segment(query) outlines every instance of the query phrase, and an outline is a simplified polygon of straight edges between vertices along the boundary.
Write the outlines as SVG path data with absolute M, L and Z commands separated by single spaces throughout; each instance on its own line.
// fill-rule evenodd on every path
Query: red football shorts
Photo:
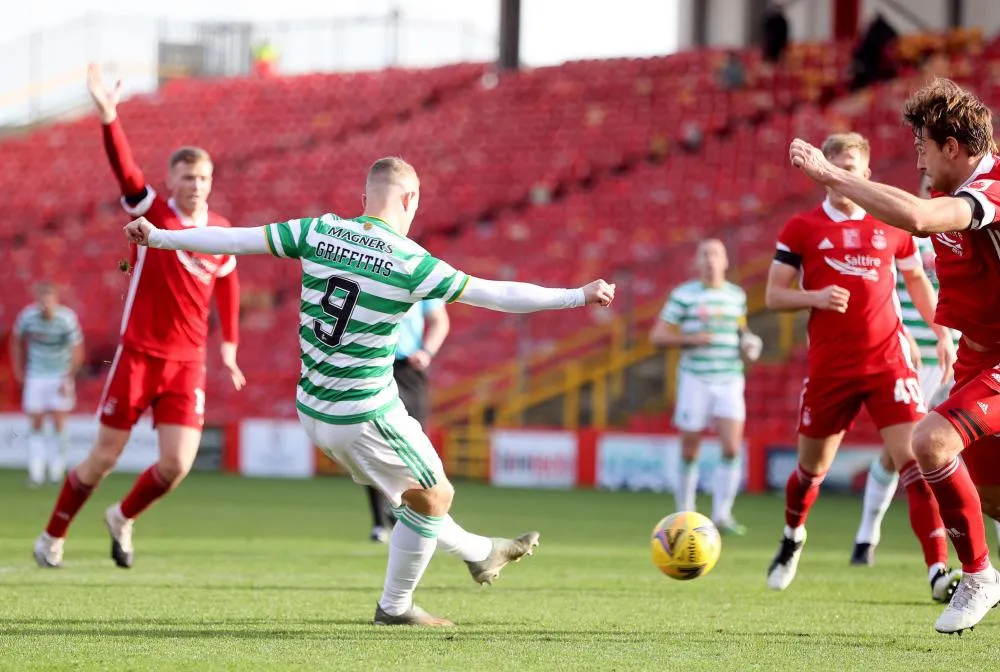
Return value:
M 965 446 L 962 457 L 975 483 L 981 486 L 1000 485 L 1000 437 L 995 436 L 1000 432 L 1000 367 L 1000 351 L 976 352 L 960 341 L 957 361 L 954 368 L 956 383 L 947 400 L 933 409 L 953 425 L 962 439 Z
M 162 424 L 175 424 L 202 429 L 204 422 L 206 368 L 203 362 L 193 362 L 166 360 L 120 346 L 109 374 L 98 410 L 98 417 L 101 423 L 112 428 L 127 430 L 132 428 L 147 408 L 152 408 L 154 426 Z
M 819 378 L 811 377 L 805 380 L 802 394 L 798 432 L 805 436 L 819 439 L 837 434 L 850 428 L 863 404 L 878 429 L 904 423 L 915 423 L 925 415 L 926 409 L 915 370 L 901 365 L 898 369 L 856 377 Z

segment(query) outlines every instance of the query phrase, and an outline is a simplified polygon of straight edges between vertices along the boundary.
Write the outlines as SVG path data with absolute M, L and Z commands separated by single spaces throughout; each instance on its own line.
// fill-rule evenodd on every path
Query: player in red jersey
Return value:
M 804 384 L 799 422 L 798 467 L 787 482 L 784 535 L 768 571 L 768 587 L 782 591 L 793 581 L 806 537 L 805 521 L 843 437 L 864 404 L 875 423 L 906 487 L 912 528 L 924 551 L 933 599 L 946 602 L 958 584 L 962 572 L 947 569 L 948 550 L 942 522 L 935 499 L 910 449 L 913 427 L 926 411 L 902 322 L 895 288 L 897 267 L 921 316 L 932 325 L 936 295 L 925 273 L 912 236 L 885 225 L 843 195 L 828 188 L 828 196 L 819 208 L 792 217 L 779 235 L 775 260 L 768 277 L 766 301 L 769 308 L 777 310 L 811 309 L 809 321 L 809 374 Z M 862 180 L 869 178 L 869 143 L 857 133 L 831 135 L 824 143 L 822 153 L 832 164 Z M 949 354 L 953 352 L 950 334 L 943 327 L 932 327 Z M 791 287 L 798 276 L 802 289 Z
M 145 410 L 151 407 L 159 441 L 160 460 L 141 474 L 128 494 L 105 511 L 105 521 L 112 539 L 112 558 L 119 567 L 130 567 L 133 561 L 132 527 L 134 519 L 152 503 L 178 485 L 191 468 L 199 446 L 204 419 L 205 355 L 211 297 L 215 294 L 223 334 L 222 359 L 237 390 L 246 382 L 236 362 L 239 296 L 235 257 L 132 248 L 132 274 L 121 324 L 121 341 L 112 364 L 98 411 L 100 425 L 97 440 L 88 457 L 67 475 L 45 531 L 35 542 L 34 557 L 41 567 L 59 567 L 67 528 L 97 485 L 114 467 L 129 438 L 132 427 Z M 143 215 L 163 230 L 210 226 L 230 226 L 227 220 L 208 210 L 207 199 L 211 190 L 213 166 L 206 151 L 189 146 L 176 150 L 170 158 L 167 184 L 173 197 L 164 201 L 149 184 L 135 162 L 116 113 L 122 87 L 120 81 L 112 91 L 104 86 L 99 69 L 92 65 L 88 72 L 88 85 L 103 125 L 104 142 L 112 168 L 121 188 L 123 209 L 133 216 Z
M 935 494 L 948 532 L 965 572 L 953 598 L 934 626 L 939 632 L 952 633 L 974 627 L 1000 599 L 1000 575 L 990 561 L 979 496 L 987 503 L 983 511 L 994 514 L 1000 512 L 1000 374 L 1000 316 L 995 306 L 1000 294 L 1000 161 L 995 144 L 990 109 L 974 95 L 948 80 L 936 80 L 916 93 L 904 104 L 904 119 L 914 132 L 918 168 L 929 176 L 934 197 L 928 201 L 891 186 L 862 180 L 830 163 L 818 149 L 797 138 L 790 147 L 790 161 L 812 179 L 847 196 L 888 225 L 918 235 L 933 235 L 940 291 L 936 322 L 962 332 L 955 369 L 956 383 L 948 399 L 926 416 L 915 428 L 913 446 L 920 468 Z

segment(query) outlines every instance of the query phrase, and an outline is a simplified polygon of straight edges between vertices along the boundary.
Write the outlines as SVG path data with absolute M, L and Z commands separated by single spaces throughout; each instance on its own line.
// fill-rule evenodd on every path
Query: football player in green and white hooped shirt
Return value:
M 384 158 L 373 163 L 366 180 L 363 216 L 345 221 L 333 214 L 252 228 L 209 227 L 174 231 L 159 230 L 140 217 L 127 226 L 127 236 L 135 243 L 163 249 L 180 249 L 215 254 L 270 254 L 300 260 L 303 268 L 300 316 L 301 375 L 297 392 L 297 407 L 302 424 L 314 443 L 351 472 L 357 483 L 378 487 L 393 505 L 398 522 L 390 535 L 387 577 L 374 617 L 375 624 L 452 625 L 447 621 L 429 614 L 413 604 L 413 593 L 437 546 L 464 559 L 475 581 L 490 584 L 506 564 L 529 554 L 539 541 L 537 531 L 512 539 L 492 539 L 472 534 L 459 527 L 448 514 L 454 493 L 439 457 L 419 425 L 402 407 L 393 377 L 393 364 L 400 323 L 411 304 L 427 299 L 442 299 L 507 312 L 525 312 L 611 304 L 615 287 L 599 280 L 577 289 L 551 289 L 525 283 L 488 281 L 468 276 L 436 258 L 406 237 L 419 203 L 419 180 L 412 166 L 399 158 Z
M 679 361 L 674 425 L 681 433 L 681 467 L 675 490 L 677 510 L 693 512 L 698 481 L 698 456 L 702 434 L 714 420 L 722 447 L 722 459 L 715 471 L 712 517 L 721 533 L 744 534 L 746 529 L 735 521 L 732 511 L 741 475 L 740 455 L 745 419 L 745 390 L 744 360 L 755 361 L 763 349 L 761 339 L 747 330 L 745 291 L 724 279 L 728 264 L 725 246 L 718 239 L 707 239 L 698 246 L 696 260 L 700 278 L 680 285 L 672 291 L 649 338 L 657 346 L 683 348 Z
M 65 417 L 75 407 L 75 376 L 83 362 L 83 337 L 77 316 L 69 307 L 59 304 L 56 286 L 43 281 L 36 288 L 36 301 L 22 310 L 15 320 L 10 341 L 10 354 L 13 374 L 16 382 L 23 382 L 22 409 L 30 418 L 30 432 L 27 440 L 29 484 L 35 487 L 44 483 L 47 470 L 50 481 L 57 483 L 63 478 L 68 442 Z M 54 433 L 46 442 L 45 419 L 51 417 Z

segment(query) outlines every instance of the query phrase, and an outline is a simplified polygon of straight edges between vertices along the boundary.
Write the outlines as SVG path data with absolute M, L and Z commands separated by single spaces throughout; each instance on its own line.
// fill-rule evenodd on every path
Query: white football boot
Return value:
M 768 569 L 768 587 L 777 591 L 785 590 L 794 580 L 804 544 L 806 540 L 805 534 L 800 542 L 783 536 L 778 549 Z
M 964 574 L 948 605 L 935 624 L 935 628 L 938 632 L 946 634 L 960 633 L 977 625 L 993 607 L 1000 603 L 1000 573 L 991 567 L 982 572 Z
M 64 553 L 64 538 L 58 538 L 50 536 L 47 532 L 43 532 L 36 540 L 33 551 L 33 555 L 39 567 L 46 568 L 57 568 L 61 567 Z
M 122 513 L 119 504 L 114 504 L 105 511 L 105 522 L 112 541 L 111 548 L 111 557 L 117 566 L 121 568 L 130 568 L 134 560 L 134 551 L 132 538 L 133 534 L 133 520 L 126 518 Z
M 963 575 L 962 570 L 939 569 L 931 581 L 932 599 L 937 602 L 947 604 L 957 588 Z

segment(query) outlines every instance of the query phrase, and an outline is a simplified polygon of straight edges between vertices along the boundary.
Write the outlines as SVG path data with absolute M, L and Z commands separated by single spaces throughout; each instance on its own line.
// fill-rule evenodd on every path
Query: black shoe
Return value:
M 134 551 L 132 544 L 133 521 L 123 517 L 117 504 L 108 508 L 105 513 L 105 521 L 111 540 L 111 558 L 119 568 L 131 568 L 134 560 Z
M 795 541 L 787 537 L 783 536 L 777 551 L 768 569 L 768 587 L 774 590 L 785 590 L 794 579 L 797 572 L 797 568 L 805 541 L 805 537 L 800 541 Z
M 875 562 L 875 552 L 876 546 L 869 543 L 855 543 L 850 560 L 850 565 L 855 566 L 874 566 Z

